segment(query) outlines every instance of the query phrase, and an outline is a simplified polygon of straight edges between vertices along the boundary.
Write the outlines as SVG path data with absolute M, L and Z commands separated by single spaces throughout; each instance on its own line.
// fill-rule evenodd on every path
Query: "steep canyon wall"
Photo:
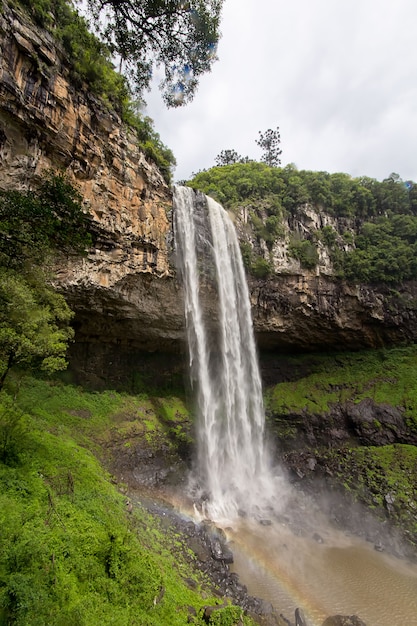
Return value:
M 183 299 L 173 266 L 172 193 L 157 168 L 147 160 L 139 148 L 134 133 L 124 126 L 118 116 L 84 89 L 76 89 L 71 83 L 63 54 L 50 34 L 36 27 L 19 11 L 4 4 L 0 22 L 0 188 L 5 189 L 26 189 L 36 184 L 42 171 L 51 167 L 66 171 L 83 196 L 85 209 L 90 214 L 94 245 L 84 258 L 60 259 L 57 271 L 57 284 L 75 311 L 76 343 L 73 353 L 95 375 L 103 375 L 117 356 L 120 368 L 126 360 L 120 356 L 137 351 L 179 353 L 184 340 Z M 300 350 L 356 349 L 414 340 L 417 333 L 417 286 L 413 284 L 397 286 L 395 291 L 384 287 L 345 284 L 334 278 L 327 258 L 316 270 L 303 270 L 297 263 L 289 262 L 278 245 L 275 249 L 275 275 L 267 280 L 251 279 L 250 285 L 255 328 L 261 349 Z M 308 231 L 321 216 L 311 207 L 292 218 L 290 227 Z M 208 289 L 207 302 L 213 303 L 213 296 Z

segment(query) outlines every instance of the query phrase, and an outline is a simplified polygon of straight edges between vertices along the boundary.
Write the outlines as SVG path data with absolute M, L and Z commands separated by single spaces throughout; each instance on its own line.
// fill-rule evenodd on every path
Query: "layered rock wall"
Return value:
M 182 307 L 170 262 L 172 230 L 171 225 L 171 193 L 157 167 L 147 161 L 133 132 L 123 125 L 118 116 L 85 90 L 77 90 L 71 82 L 64 55 L 51 34 L 36 27 L 19 11 L 4 4 L 0 22 L 0 189 L 27 189 L 36 184 L 42 172 L 50 168 L 65 171 L 83 196 L 85 209 L 91 217 L 94 244 L 85 258 L 61 259 L 57 274 L 59 286 L 77 313 L 76 323 L 79 337 L 101 341 L 130 342 L 154 349 L 159 337 L 169 343 L 182 333 Z
M 76 343 L 75 352 L 98 367 L 100 353 L 102 374 L 112 361 L 109 356 L 137 350 L 178 352 L 184 341 L 183 298 L 172 264 L 172 194 L 157 168 L 146 160 L 133 133 L 122 124 L 118 116 L 84 89 L 75 89 L 64 56 L 51 34 L 36 27 L 18 10 L 4 3 L 0 21 L 0 189 L 27 189 L 36 184 L 44 170 L 51 168 L 65 171 L 81 192 L 94 236 L 94 245 L 84 258 L 60 259 L 56 281 L 75 311 Z M 358 349 L 414 340 L 417 335 L 417 284 L 399 285 L 396 290 L 374 286 L 348 285 L 334 278 L 326 248 L 322 246 L 318 268 L 308 271 L 289 256 L 286 241 L 277 241 L 272 250 L 275 274 L 266 280 L 251 279 L 250 284 L 255 329 L 261 348 L 294 350 Z M 302 207 L 285 228 L 307 231 L 328 218 L 311 207 Z M 212 308 L 210 317 L 215 318 L 215 296 L 208 290 L 206 300 Z M 113 348 L 101 349 L 104 344 Z

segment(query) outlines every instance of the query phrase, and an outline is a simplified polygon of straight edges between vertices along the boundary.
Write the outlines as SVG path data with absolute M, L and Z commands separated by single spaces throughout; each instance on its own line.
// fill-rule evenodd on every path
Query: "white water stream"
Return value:
M 177 258 L 185 293 L 185 309 L 191 370 L 197 385 L 198 433 L 198 480 L 207 500 L 204 513 L 216 520 L 236 518 L 239 512 L 259 516 L 265 507 L 276 506 L 278 477 L 274 477 L 264 440 L 264 413 L 261 382 L 253 333 L 248 288 L 235 229 L 225 210 L 211 198 L 206 198 L 206 207 L 211 233 L 208 233 L 212 264 L 215 270 L 216 298 L 218 302 L 218 341 L 210 340 L 200 295 L 201 283 L 196 251 L 198 234 L 195 227 L 195 191 L 184 187 L 176 187 L 174 191 L 175 213 L 175 230 Z

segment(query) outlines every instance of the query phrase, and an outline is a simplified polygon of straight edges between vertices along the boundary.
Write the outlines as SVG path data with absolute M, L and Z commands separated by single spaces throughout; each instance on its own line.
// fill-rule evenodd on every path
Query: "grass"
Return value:
M 189 416 L 181 400 L 173 397 L 131 396 L 114 392 L 94 393 L 53 381 L 26 378 L 0 395 L 0 433 L 2 448 L 0 469 L 0 624 L 70 626 L 134 625 L 143 626 L 184 626 L 189 618 L 196 624 L 202 624 L 201 606 L 217 602 L 207 591 L 207 581 L 190 567 L 192 556 L 180 538 L 140 506 L 136 506 L 131 514 L 126 511 L 125 500 L 98 459 L 110 437 L 124 439 L 132 436 L 169 437 L 180 421 L 187 421 Z M 194 578 L 194 589 L 189 588 L 183 579 Z M 245 624 L 253 623 L 245 617 Z
M 321 355 L 293 358 L 291 364 L 295 380 L 273 386 L 266 391 L 265 405 L 270 426 L 282 442 L 295 449 L 300 449 L 298 425 L 305 430 L 310 415 L 314 415 L 316 427 L 322 430 L 324 442 L 326 430 L 332 427 L 332 409 L 340 413 L 346 403 L 358 403 L 367 398 L 378 404 L 387 404 L 400 409 L 411 435 L 417 429 L 417 345 L 404 348 L 333 355 Z M 328 467 L 339 485 L 356 497 L 385 516 L 388 510 L 390 518 L 416 541 L 417 537 L 417 447 L 406 443 L 380 446 L 365 446 L 351 437 L 348 443 L 330 439 L 319 449 L 309 450 L 321 464 Z M 376 418 L 371 425 L 376 429 L 384 428 Z M 392 503 L 386 501 L 387 494 L 394 499 Z
M 410 425 L 417 427 L 417 348 L 412 346 L 407 348 L 401 348 L 390 350 L 370 351 L 339 355 L 323 355 L 315 357 L 310 366 L 311 373 L 294 381 L 279 384 L 267 390 L 265 404 L 268 411 L 275 415 L 284 415 L 292 413 L 298 413 L 303 410 L 324 415 L 334 403 L 342 404 L 348 401 L 357 403 L 366 398 L 371 398 L 378 403 L 386 403 L 403 408 Z M 311 361 L 311 356 L 303 359 Z
M 335 475 L 344 486 L 347 491 L 354 494 L 371 508 L 388 509 L 391 518 L 413 537 L 417 537 L 417 446 L 405 444 L 394 444 L 377 447 L 373 446 L 360 446 L 353 448 L 347 448 L 342 451 L 328 450 L 321 457 L 326 457 L 334 471 Z

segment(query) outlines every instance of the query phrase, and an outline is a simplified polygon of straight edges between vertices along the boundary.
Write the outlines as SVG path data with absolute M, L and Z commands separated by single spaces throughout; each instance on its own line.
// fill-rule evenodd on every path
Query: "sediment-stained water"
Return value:
M 234 530 L 228 529 L 235 560 L 234 569 L 247 587 L 250 594 L 258 596 L 270 602 L 287 616 L 292 618 L 296 607 L 302 608 L 310 626 L 321 626 L 326 617 L 337 614 L 356 615 L 362 619 L 367 626 L 417 626 L 417 566 L 405 560 L 376 551 L 373 545 L 354 537 L 347 536 L 341 531 L 321 528 L 316 537 L 297 535 L 284 525 L 277 523 L 264 526 L 245 520 L 236 525 Z

